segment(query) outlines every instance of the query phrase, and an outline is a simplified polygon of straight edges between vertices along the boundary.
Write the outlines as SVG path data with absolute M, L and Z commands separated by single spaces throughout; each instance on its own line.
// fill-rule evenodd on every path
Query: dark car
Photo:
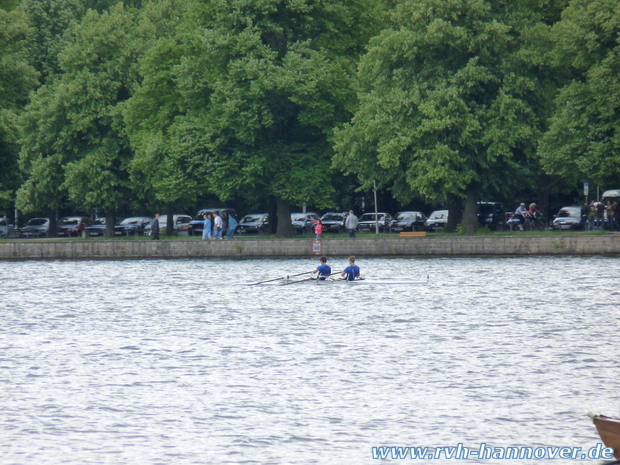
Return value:
M 227 223 L 228 215 L 231 214 L 236 218 L 236 213 L 234 209 L 230 208 L 210 208 L 199 210 L 187 227 L 187 231 L 189 236 L 196 235 L 202 235 L 204 227 L 204 221 L 203 214 L 212 214 L 217 213 L 222 217 L 223 221 L 223 231 L 226 231 L 226 227 Z
M 44 237 L 48 235 L 49 229 L 49 218 L 31 218 L 27 223 L 20 231 L 20 237 L 26 238 L 33 237 Z
M 85 228 L 84 230 L 89 237 L 95 236 L 105 236 L 106 228 L 106 218 L 96 218 L 93 222 L 93 224 Z
M 587 210 L 578 206 L 569 206 L 561 208 L 552 223 L 552 228 L 555 230 L 568 230 L 573 229 L 575 230 L 584 229 L 587 221 Z
M 57 227 L 58 235 L 61 236 L 71 237 L 72 236 L 77 236 L 87 227 L 93 224 L 93 220 L 89 217 L 81 216 L 75 216 L 71 217 L 64 217 L 59 220 Z
M 131 217 L 125 219 L 115 226 L 115 235 L 141 235 L 144 233 L 144 229 L 153 222 L 153 218 L 147 217 Z
M 396 232 L 407 231 L 423 231 L 427 228 L 425 224 L 427 217 L 422 212 L 416 211 L 407 211 L 403 212 L 399 212 L 391 223 L 391 230 Z
M 296 234 L 303 234 L 312 233 L 316 224 L 313 220 L 317 220 L 317 221 L 321 218 L 315 213 L 309 212 L 311 213 L 291 213 L 291 219 L 293 227 Z
M 5 217 L 0 217 L 0 238 L 15 238 L 15 229 L 12 223 L 9 218 Z
M 391 215 L 387 213 L 381 212 L 376 213 L 365 213 L 359 218 L 359 222 L 356 230 L 363 232 L 372 232 L 376 231 L 376 224 L 378 219 L 379 231 L 389 232 L 393 219 Z
M 426 221 L 426 225 L 427 231 L 436 231 L 440 228 L 442 228 L 446 226 L 448 222 L 448 218 L 449 210 L 437 210 L 432 212 L 428 219 Z
M 478 219 L 480 227 L 487 227 L 492 230 L 503 231 L 506 226 L 506 213 L 503 205 L 498 202 L 478 202 Z
M 269 215 L 266 213 L 257 213 L 255 214 L 249 214 L 243 217 L 237 225 L 237 232 L 242 233 L 254 233 L 263 234 L 269 230 Z
M 346 212 L 342 213 L 331 212 L 327 212 L 321 217 L 321 221 L 323 225 L 323 232 L 333 232 L 342 233 L 345 228 L 344 224 L 348 215 Z

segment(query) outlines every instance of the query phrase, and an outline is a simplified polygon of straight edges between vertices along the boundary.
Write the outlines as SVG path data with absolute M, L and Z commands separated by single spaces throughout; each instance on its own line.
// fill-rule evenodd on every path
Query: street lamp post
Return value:
M 375 219 L 376 233 L 377 237 L 379 234 L 378 215 L 377 197 L 376 184 L 376 180 L 373 181 L 374 193 L 375 215 Z

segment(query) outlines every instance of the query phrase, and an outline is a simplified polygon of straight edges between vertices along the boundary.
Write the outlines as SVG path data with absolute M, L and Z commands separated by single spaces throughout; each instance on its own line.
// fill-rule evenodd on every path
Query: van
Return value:
M 620 202 L 620 189 L 612 189 L 606 191 L 602 194 L 602 198 L 601 200 L 605 206 L 608 200 L 612 203 L 616 201 Z
M 223 221 L 224 231 L 226 230 L 227 224 L 228 215 L 231 214 L 236 218 L 236 213 L 234 209 L 230 208 L 222 207 L 224 208 L 211 208 L 203 209 L 199 210 L 189 224 L 187 230 L 189 236 L 196 235 L 202 235 L 204 227 L 204 220 L 203 215 L 217 213 L 222 217 Z

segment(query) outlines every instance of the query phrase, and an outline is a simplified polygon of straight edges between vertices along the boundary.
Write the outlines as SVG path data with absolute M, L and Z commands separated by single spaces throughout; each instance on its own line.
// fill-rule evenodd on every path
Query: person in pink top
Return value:
M 321 221 L 322 220 L 318 220 L 314 219 L 312 220 L 315 224 L 315 229 L 316 239 L 319 240 L 321 239 L 323 229 L 323 225 Z

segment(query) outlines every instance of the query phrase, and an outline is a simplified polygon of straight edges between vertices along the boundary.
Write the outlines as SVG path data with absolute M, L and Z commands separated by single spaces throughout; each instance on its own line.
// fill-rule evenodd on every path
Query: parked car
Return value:
M 448 222 L 448 218 L 449 210 L 437 210 L 432 212 L 428 219 L 426 221 L 426 227 L 428 231 L 436 231 L 440 228 L 444 228 Z
M 357 228 L 360 232 L 374 232 L 376 229 L 377 218 L 378 219 L 379 231 L 385 232 L 389 232 L 393 219 L 391 215 L 387 213 L 381 212 L 376 213 L 365 213 L 361 215 Z
M 492 230 L 503 231 L 506 226 L 506 213 L 502 204 L 498 202 L 478 202 L 478 215 L 479 225 L 482 227 L 487 227 Z
M 558 213 L 555 217 L 552 223 L 552 228 L 555 230 L 584 229 L 587 222 L 587 210 L 578 206 L 568 206 L 560 209 Z
M 100 218 L 96 218 L 93 220 L 93 224 L 89 226 L 84 229 L 89 237 L 96 236 L 105 236 L 106 226 L 106 220 L 105 216 Z
M 321 218 L 315 213 L 309 212 L 311 213 L 291 213 L 291 219 L 293 227 L 296 234 L 303 234 L 312 233 L 316 224 L 313 220 L 317 220 L 317 221 Z
M 31 218 L 24 227 L 19 230 L 20 237 L 26 238 L 33 237 L 44 237 L 48 235 L 49 229 L 49 218 Z
M 173 231 L 188 231 L 188 228 L 192 220 L 192 216 L 182 214 L 173 215 Z M 164 231 L 167 227 L 167 215 L 160 215 L 159 221 L 160 231 Z M 150 235 L 152 223 L 144 227 L 144 235 Z
M 269 230 L 269 215 L 266 213 L 257 213 L 255 214 L 249 214 L 243 217 L 237 225 L 237 232 L 242 233 L 254 233 L 263 234 Z
M 323 232 L 332 232 L 341 233 L 345 230 L 344 224 L 348 215 L 347 212 L 340 213 L 332 212 L 327 212 L 321 217 L 321 221 L 323 225 Z
M 119 224 L 115 225 L 115 235 L 137 235 L 143 234 L 145 228 L 153 222 L 153 218 L 147 217 L 130 217 L 122 220 Z
M 0 217 L 0 238 L 15 238 L 15 229 L 13 225 L 8 217 Z
M 425 223 L 427 219 L 423 212 L 416 211 L 407 211 L 403 212 L 399 212 L 391 223 L 391 230 L 396 232 L 407 231 L 424 231 L 426 228 Z
M 72 217 L 63 217 L 58 221 L 57 230 L 59 236 L 67 236 L 65 237 L 77 236 L 87 227 L 93 224 L 93 220 L 89 217 L 83 216 L 74 216 Z
M 230 208 L 211 208 L 207 209 L 200 209 L 190 222 L 187 229 L 189 235 L 202 235 L 204 227 L 204 220 L 203 215 L 210 213 L 212 214 L 216 212 L 221 216 L 224 221 L 224 226 L 228 225 L 227 224 L 227 220 L 229 213 L 236 217 L 236 213 L 234 209 Z
M 606 191 L 602 193 L 601 201 L 605 204 L 609 201 L 612 203 L 616 201 L 620 202 L 620 189 L 612 189 Z

